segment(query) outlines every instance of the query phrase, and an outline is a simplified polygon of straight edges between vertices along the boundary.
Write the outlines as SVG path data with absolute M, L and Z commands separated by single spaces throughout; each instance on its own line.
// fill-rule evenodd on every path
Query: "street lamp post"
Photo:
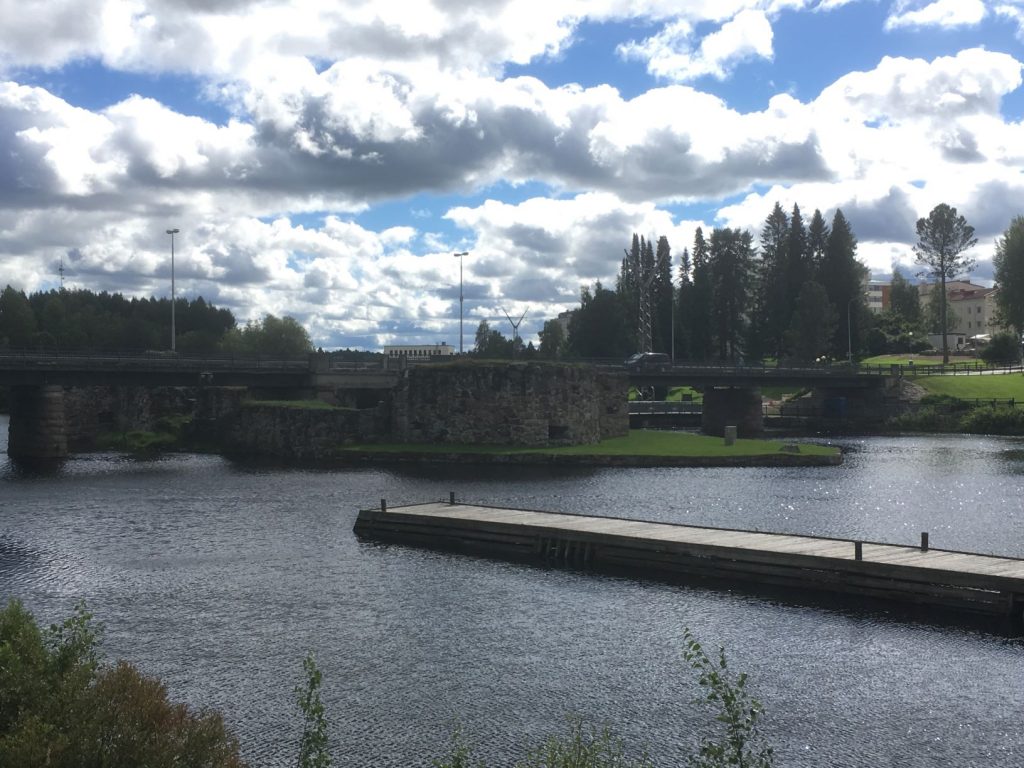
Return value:
M 464 301 L 463 290 L 463 258 L 470 252 L 459 252 L 452 255 L 459 259 L 460 267 L 460 293 L 459 297 L 460 303 L 460 321 L 459 344 L 459 351 L 460 357 L 463 353 L 463 305 Z
M 176 351 L 175 312 L 175 282 L 174 259 L 174 236 L 181 231 L 177 228 L 166 230 L 166 233 L 171 236 L 171 352 Z
M 849 300 L 847 306 L 848 355 L 848 362 L 851 366 L 853 362 L 852 357 L 852 341 L 851 318 L 851 311 L 853 302 L 857 301 L 858 297 L 854 297 Z

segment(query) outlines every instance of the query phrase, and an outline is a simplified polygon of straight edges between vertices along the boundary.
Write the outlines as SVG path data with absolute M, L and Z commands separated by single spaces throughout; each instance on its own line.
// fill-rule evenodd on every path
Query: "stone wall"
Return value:
M 397 442 L 420 443 L 506 444 L 535 446 L 595 443 L 606 437 L 624 434 L 628 427 L 626 378 L 621 376 L 604 379 L 592 367 L 549 363 L 459 363 L 409 368 L 393 394 L 391 428 L 392 440 Z
M 64 392 L 60 386 L 43 386 L 39 387 L 12 387 L 10 391 L 11 411 L 7 452 L 12 458 L 39 459 L 57 459 L 65 457 L 68 452 L 68 442 L 66 426 Z
M 596 378 L 597 385 L 600 392 L 600 425 L 601 439 L 627 436 L 629 431 L 628 397 L 629 385 L 628 374 L 622 373 L 601 373 Z
M 627 378 L 624 374 L 605 374 L 587 366 L 547 363 L 461 363 L 410 368 L 390 399 L 371 408 L 312 409 L 246 402 L 250 394 L 245 388 L 213 387 L 145 387 L 131 386 L 68 388 L 46 401 L 63 421 L 63 430 L 51 430 L 39 439 L 58 444 L 57 450 L 93 450 L 100 433 L 156 430 L 161 417 L 192 416 L 192 423 L 185 441 L 234 454 L 261 455 L 291 460 L 329 459 L 338 445 L 357 442 L 382 442 L 500 444 L 544 446 L 591 443 L 628 433 Z M 24 434 L 30 435 L 41 412 L 27 407 L 14 408 L 13 423 L 21 410 L 26 418 Z M 62 404 L 62 416 L 53 408 Z
M 69 387 L 64 389 L 66 427 L 69 448 L 74 451 L 94 449 L 97 436 L 102 433 L 131 431 L 135 430 L 152 431 L 160 418 L 191 414 L 195 407 L 198 387 L 95 386 L 87 387 Z
M 380 438 L 380 428 L 386 425 L 386 411 L 382 409 L 319 409 L 295 408 L 278 405 L 264 405 L 256 402 L 245 404 L 224 423 L 220 443 L 226 453 L 232 454 L 264 456 L 297 461 L 320 461 L 332 458 L 338 446 L 346 443 L 371 442 Z
M 746 438 L 762 436 L 764 429 L 762 397 L 760 389 L 751 387 L 709 387 L 704 390 L 702 413 L 702 431 L 707 435 L 723 436 L 726 425 L 737 426 L 738 436 Z

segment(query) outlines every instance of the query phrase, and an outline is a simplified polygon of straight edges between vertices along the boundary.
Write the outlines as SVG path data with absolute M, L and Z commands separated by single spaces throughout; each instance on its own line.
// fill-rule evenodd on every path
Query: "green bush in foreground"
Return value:
M 163 683 L 140 673 L 124 660 L 112 666 L 101 664 L 98 654 L 99 630 L 81 603 L 72 617 L 43 631 L 18 601 L 13 600 L 0 613 L 0 766 L 71 768 L 244 768 L 238 744 L 216 712 L 192 713 L 186 705 L 169 702 Z M 703 692 L 699 700 L 715 709 L 713 732 L 700 739 L 697 752 L 684 758 L 691 768 L 772 768 L 773 753 L 758 731 L 764 708 L 746 692 L 746 674 L 731 674 L 722 648 L 716 658 L 709 657 L 687 628 L 684 633 L 684 658 L 697 674 Z M 571 717 L 566 731 L 529 750 L 515 768 L 655 768 L 646 755 L 630 756 L 622 740 L 606 728 L 587 727 L 579 717 Z M 320 697 L 322 678 L 311 653 L 303 660 L 304 684 L 295 688 L 296 702 L 304 718 L 297 768 L 330 768 L 326 713 Z M 456 727 L 448 755 L 431 763 L 436 768 L 487 768 L 473 757 L 471 748 Z
M 43 631 L 18 601 L 11 601 L 0 614 L 0 766 L 79 768 L 242 768 L 238 743 L 226 729 L 219 714 L 207 712 L 193 713 L 185 705 L 169 702 L 164 686 L 157 680 L 143 675 L 125 661 L 109 667 L 100 663 L 97 652 L 99 631 L 92 623 L 92 617 L 80 603 L 72 617 Z

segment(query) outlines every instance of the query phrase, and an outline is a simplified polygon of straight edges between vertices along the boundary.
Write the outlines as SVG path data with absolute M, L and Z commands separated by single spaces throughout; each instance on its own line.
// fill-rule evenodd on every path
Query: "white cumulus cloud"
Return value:
M 896 29 L 906 27 L 919 27 L 936 26 L 946 28 L 977 25 L 986 17 L 987 10 L 983 0 L 933 0 L 923 5 L 913 0 L 902 0 L 896 3 L 886 22 L 886 29 Z

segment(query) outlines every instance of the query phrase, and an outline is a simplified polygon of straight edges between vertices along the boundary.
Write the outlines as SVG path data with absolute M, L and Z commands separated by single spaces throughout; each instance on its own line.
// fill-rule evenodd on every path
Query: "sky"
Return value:
M 467 349 L 480 320 L 512 336 L 506 316 L 525 316 L 519 333 L 529 342 L 547 319 L 578 305 L 581 286 L 613 282 L 632 234 L 667 238 L 678 258 L 698 227 L 742 227 L 757 235 L 775 202 L 830 217 L 841 208 L 859 241 L 859 258 L 880 278 L 896 267 L 914 275 L 915 221 L 941 202 L 954 206 L 977 231 L 975 281 L 990 284 L 994 242 L 1024 208 L 1024 0 L 257 0 L 0 0 L 0 284 L 34 292 L 64 287 L 155 297 L 171 295 L 170 228 L 176 228 L 174 270 L 177 294 L 228 307 L 242 323 L 268 314 L 295 316 L 322 348 L 380 349 L 384 344 L 459 344 L 460 260 Z

